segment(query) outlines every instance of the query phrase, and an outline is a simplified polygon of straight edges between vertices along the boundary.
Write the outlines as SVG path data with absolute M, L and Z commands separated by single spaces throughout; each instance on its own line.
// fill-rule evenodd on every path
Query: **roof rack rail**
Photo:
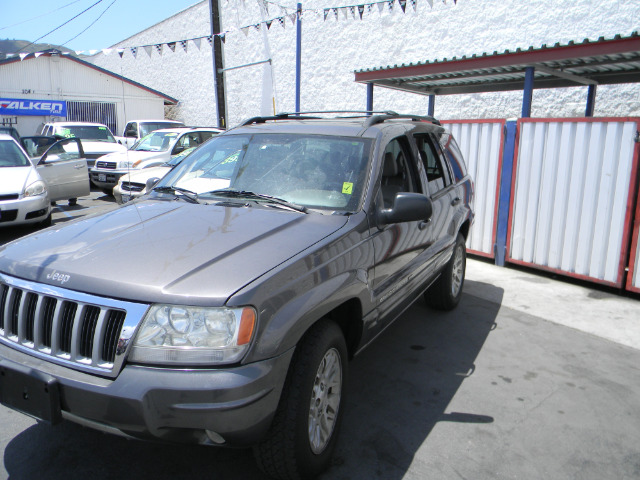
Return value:
M 272 121 L 288 119 L 321 119 L 326 117 L 314 116 L 320 114 L 346 114 L 344 113 L 360 114 L 353 117 L 338 117 L 341 118 L 355 118 L 367 115 L 377 114 L 391 116 L 398 116 L 397 112 L 389 111 L 371 111 L 349 110 L 332 110 L 330 111 L 319 111 L 297 112 L 284 112 L 276 114 L 273 116 L 260 116 L 252 117 L 241 122 L 240 125 L 244 126 L 252 124 L 264 123 L 268 121 Z
M 364 125 L 365 128 L 381 123 L 383 123 L 387 120 L 400 119 L 410 119 L 413 121 L 426 121 L 437 125 L 441 125 L 440 121 L 435 118 L 431 116 L 408 115 L 404 114 L 399 114 L 395 113 L 388 113 L 381 115 L 375 115 L 368 118 Z

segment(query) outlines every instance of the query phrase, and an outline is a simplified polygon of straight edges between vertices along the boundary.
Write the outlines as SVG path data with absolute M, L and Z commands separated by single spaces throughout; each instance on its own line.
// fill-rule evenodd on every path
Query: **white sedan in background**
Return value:
M 193 128 L 185 127 L 157 130 L 142 138 L 129 151 L 105 155 L 96 161 L 96 166 L 90 170 L 91 181 L 107 194 L 112 194 L 113 189 L 123 175 L 128 174 L 133 170 L 139 170 L 162 165 L 170 161 L 171 157 L 184 151 L 200 145 L 224 130 L 217 128 Z
M 51 202 L 61 200 L 74 199 L 90 194 L 87 163 L 80 140 L 73 138 L 64 139 L 54 144 L 37 160 L 30 159 L 23 148 L 10 136 L 0 134 L 0 227 L 22 224 L 39 224 L 46 226 L 51 225 Z

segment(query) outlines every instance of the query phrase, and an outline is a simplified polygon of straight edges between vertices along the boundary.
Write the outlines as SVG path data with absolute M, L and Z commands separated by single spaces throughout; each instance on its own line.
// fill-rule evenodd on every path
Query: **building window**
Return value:
M 117 125 L 116 108 L 116 103 L 96 102 L 67 101 L 67 121 L 89 122 L 100 123 L 106 125 L 114 135 L 118 134 L 116 130 Z

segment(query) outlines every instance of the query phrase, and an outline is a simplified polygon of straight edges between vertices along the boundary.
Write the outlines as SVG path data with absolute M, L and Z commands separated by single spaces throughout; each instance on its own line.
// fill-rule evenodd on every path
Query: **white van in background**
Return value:
M 169 128 L 184 127 L 184 123 L 182 122 L 169 120 L 132 120 L 127 123 L 124 128 L 122 137 L 115 137 L 118 143 L 125 145 L 127 149 L 130 149 L 139 139 L 156 130 Z

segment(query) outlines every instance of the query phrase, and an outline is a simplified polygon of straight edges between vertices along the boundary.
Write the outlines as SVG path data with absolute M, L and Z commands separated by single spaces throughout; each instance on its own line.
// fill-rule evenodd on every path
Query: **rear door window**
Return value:
M 435 146 L 431 135 L 427 133 L 414 135 L 418 151 L 425 168 L 428 182 L 429 193 L 433 195 L 451 184 L 448 168 L 443 164 L 439 147 Z

